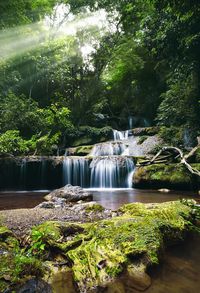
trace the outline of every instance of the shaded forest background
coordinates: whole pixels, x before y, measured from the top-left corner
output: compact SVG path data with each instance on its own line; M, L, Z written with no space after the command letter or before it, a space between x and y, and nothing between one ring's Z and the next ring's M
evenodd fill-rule
M200 2L196 0L168 1L162 0L114 0L76 0L56 1L38 0L34 1L28 0L2 0L0 4L0 43L1 47L0 58L0 153L17 155L26 154L55 154L57 150L73 144L77 137L91 136L97 139L102 136L109 137L112 128L119 129L128 129L128 117L132 117L133 127L140 127L157 125L161 126L160 133L167 143L179 146L192 146L195 142L195 137L199 135L200 113ZM107 29L93 25L81 28L73 35L57 33L64 22L68 21L69 15L74 15L76 21L86 18L103 8L107 14ZM82 49L85 44L92 44L94 49L85 59ZM57 19L56 11L59 7L66 7L66 12L61 19ZM50 26L47 32L41 24L47 16L50 21Z

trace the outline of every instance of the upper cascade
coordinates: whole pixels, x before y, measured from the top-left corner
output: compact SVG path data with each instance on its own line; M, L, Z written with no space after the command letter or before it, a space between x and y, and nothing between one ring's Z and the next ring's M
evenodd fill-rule
M95 157L98 156L106 156L121 155L123 154L126 148L124 144L125 143L119 142L111 143L111 142L109 143L104 143L95 145L92 150L90 154L90 155Z
M114 141L125 140L127 140L129 135L129 130L123 131L113 130L113 137Z

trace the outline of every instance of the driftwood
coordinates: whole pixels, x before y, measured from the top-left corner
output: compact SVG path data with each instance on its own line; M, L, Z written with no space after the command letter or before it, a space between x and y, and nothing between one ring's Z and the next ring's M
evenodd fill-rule
M191 166L187 161L188 159L189 158L194 155L194 154L200 146L199 143L196 147L191 150L188 154L184 155L180 148L168 146L169 147L163 147L152 159L148 160L146 160L140 163L139 166L144 166L153 164L157 164L162 163L169 164L170 159L174 162L178 160L179 158L179 164L183 164L188 170L188 171L194 175L200 176L200 171L199 171Z

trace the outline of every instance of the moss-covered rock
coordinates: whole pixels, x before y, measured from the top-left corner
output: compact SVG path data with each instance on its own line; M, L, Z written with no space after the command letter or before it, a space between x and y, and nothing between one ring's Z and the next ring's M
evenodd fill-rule
M165 245L182 239L189 228L189 221L192 220L192 208L180 202L171 202L171 203L143 205L145 204L129 204L122 207L119 211L120 216L114 218L109 220L105 220L94 223L84 224L67 224L56 222L49 222L45 223L33 229L46 234L42 238L42 243L45 243L45 250L59 249L59 253L66 257L68 266L71 268L74 279L78 285L81 292L90 292L90 288L105 287L120 277L126 288L128 275L133 282L131 286L136 289L141 288L147 288L150 284L149 278L146 274L146 270L148 266L159 263L159 254L163 251Z
M178 164L168 164L170 165L162 164L152 164L152 165L137 167L134 173L133 178L133 183L135 187L140 188L149 188L153 189L158 188L180 189L190 190L197 189L200 183L198 177L195 177L186 169L184 165ZM192 166L200 170L200 164L193 164Z
M71 156L88 156L91 152L94 146L92 145L86 145L84 146L80 146L72 148L69 148L66 150L68 155Z
M7 227L1 226L0 229L0 292L4 292L5 289L11 288L11 289L19 286L32 276L37 277L42 276L43 272L41 262L40 260L29 254L22 249L19 242L13 234Z
M144 290L150 286L151 281L147 273L147 268L152 265L158 264L160 257L166 246L175 242L183 239L186 233L194 226L199 215L198 209L193 202L183 201L185 202L174 202L159 204L127 204L118 210L118 215L111 219L103 220L93 223L87 223L77 224L73 223L53 222L49 221L33 228L29 240L29 246L25 249L20 249L18 244L15 245L24 258L28 252L30 258L29 262L30 268L29 273L32 277L38 274L32 269L37 267L36 262L40 263L40 270L45 269L44 281L49 283L55 292L68 292L65 288L69 288L69 292L100 292L100 288L104 288L108 292L128 292L131 290ZM22 263L26 265L28 260L21 262L19 267L13 255L9 265L9 276L11 283L15 285L19 277L26 275L27 267L22 271ZM1 280L3 280L1 289L7 288L3 278L7 265L0 265ZM12 246L12 252L17 250ZM119 286L117 290L116 286L117 282ZM111 290L115 287L115 291ZM14 271L15 275L11 272Z
M191 163L200 163L200 148L199 146L190 158L189 156L189 159L187 161Z
M152 127L145 127L135 128L131 130L134 136L152 136L159 133L160 129L160 127L156 126Z

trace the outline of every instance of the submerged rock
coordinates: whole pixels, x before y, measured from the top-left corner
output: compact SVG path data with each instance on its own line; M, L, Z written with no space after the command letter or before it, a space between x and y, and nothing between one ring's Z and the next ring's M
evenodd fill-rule
M93 195L89 193L79 186L73 186L69 184L67 184L67 185L59 189L57 189L52 192L46 196L45 197L46 200L56 202L58 198L61 198L66 200L66 202L77 202L81 200L86 201L91 200L93 199Z

